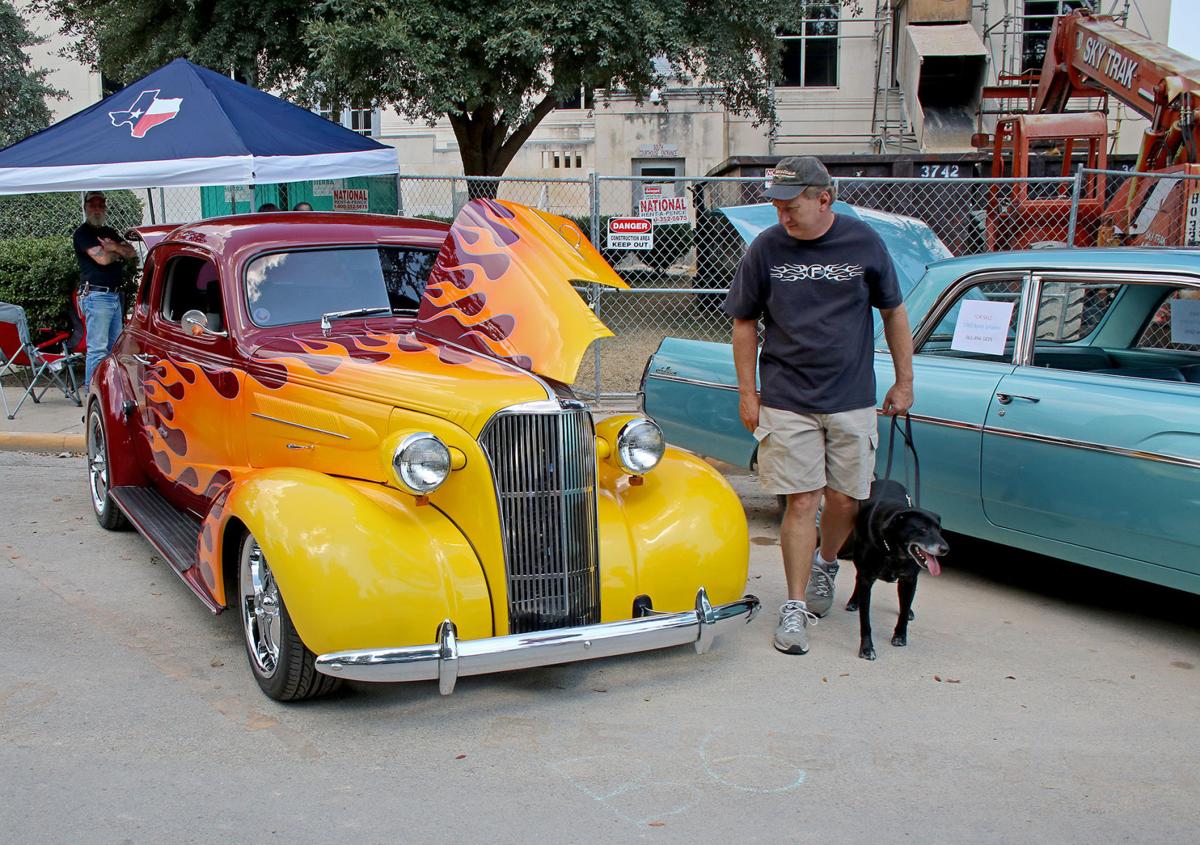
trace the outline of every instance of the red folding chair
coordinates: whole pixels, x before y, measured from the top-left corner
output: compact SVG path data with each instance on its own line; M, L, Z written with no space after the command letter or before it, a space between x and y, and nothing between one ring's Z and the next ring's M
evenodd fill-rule
M12 420L26 399L31 398L36 405L48 390L55 386L77 406L82 406L71 365L83 359L82 353L68 351L65 341L71 336L62 331L37 344L32 341L28 328L24 309L16 305L0 302L0 378L10 373L21 373L27 387L16 405L10 412L6 395L0 389L0 402L8 419ZM57 346L60 352L49 351Z

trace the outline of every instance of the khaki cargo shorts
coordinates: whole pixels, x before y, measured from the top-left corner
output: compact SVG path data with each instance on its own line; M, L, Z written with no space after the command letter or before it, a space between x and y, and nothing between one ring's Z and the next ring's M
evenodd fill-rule
M809 492L827 487L859 500L867 499L873 475L878 436L876 408L871 407L832 414L808 414L761 406L759 424L754 434L758 443L758 469L762 492L773 495Z

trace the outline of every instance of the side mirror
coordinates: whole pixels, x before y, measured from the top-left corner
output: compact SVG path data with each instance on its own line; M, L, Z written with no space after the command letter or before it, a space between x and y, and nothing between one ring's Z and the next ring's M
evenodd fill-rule
M213 335L224 334L211 331L208 326L207 318L205 314L197 309L193 309L184 313L181 320L182 325L187 332L196 338L205 335Z

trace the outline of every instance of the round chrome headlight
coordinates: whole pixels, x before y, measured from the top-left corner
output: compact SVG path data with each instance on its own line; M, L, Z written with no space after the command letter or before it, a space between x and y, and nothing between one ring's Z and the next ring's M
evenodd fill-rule
M392 460L393 469L401 486L414 495L425 495L434 491L445 481L451 470L451 458L449 450L441 440L429 432L418 432L405 437L396 448Z
M653 469L661 461L665 448L665 441L659 426L648 418L640 418L629 421L621 428L616 440L616 454L618 462L625 471L637 476L643 475Z

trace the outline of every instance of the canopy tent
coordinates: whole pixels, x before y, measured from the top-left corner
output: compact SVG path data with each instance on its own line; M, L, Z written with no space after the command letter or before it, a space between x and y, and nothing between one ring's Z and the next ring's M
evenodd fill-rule
M297 106L179 58L107 98L46 129L0 151L0 194L127 188L254 184L398 173L397 151Z

